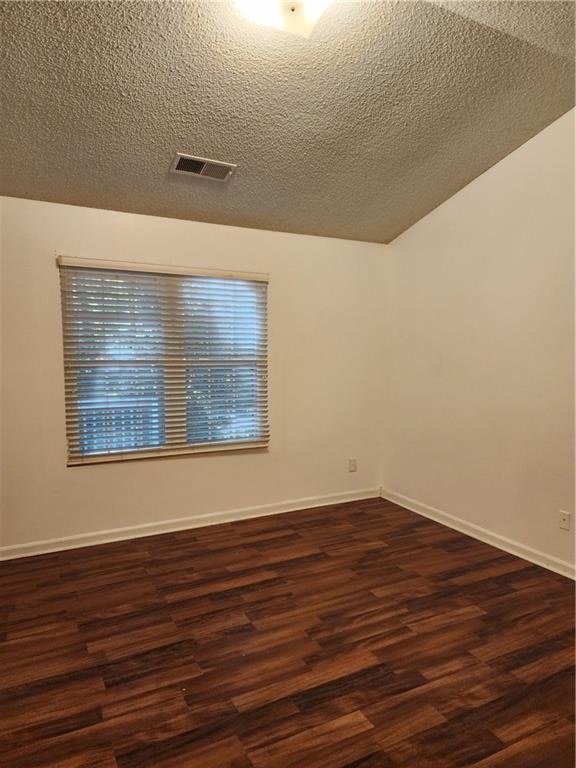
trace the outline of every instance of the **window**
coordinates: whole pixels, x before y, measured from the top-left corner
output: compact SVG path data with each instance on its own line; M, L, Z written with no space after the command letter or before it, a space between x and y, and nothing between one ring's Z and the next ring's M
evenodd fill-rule
M69 464L215 450L266 447L269 437L267 399L267 283L264 275L184 274L175 269L84 260L59 257L63 321L66 413Z

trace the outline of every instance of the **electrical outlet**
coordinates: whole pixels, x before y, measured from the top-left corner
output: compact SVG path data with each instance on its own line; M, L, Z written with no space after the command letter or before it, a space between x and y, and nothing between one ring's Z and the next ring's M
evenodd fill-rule
M572 513L560 510L560 518L559 527L564 530L571 530L571 514Z
M358 467L356 458L349 458L348 461L348 471L351 472L356 472Z

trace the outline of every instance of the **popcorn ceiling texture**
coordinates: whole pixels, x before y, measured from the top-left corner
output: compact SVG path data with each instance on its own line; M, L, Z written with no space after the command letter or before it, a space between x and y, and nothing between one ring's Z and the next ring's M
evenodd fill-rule
M225 2L2 2L2 133L0 151L0 194L95 207L259 228L386 243L573 106L573 3L560 2L356 2L336 4L327 11L308 40L248 23ZM167 174L175 150L240 164L227 186Z
M433 0L443 7L518 38L569 59L574 59L574 2L554 2L555 7L551 9L551 3L544 0L519 0L504 2L497 0Z

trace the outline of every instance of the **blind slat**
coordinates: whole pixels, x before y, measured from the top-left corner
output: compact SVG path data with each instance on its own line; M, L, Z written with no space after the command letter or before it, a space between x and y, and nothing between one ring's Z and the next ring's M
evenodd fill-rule
M63 326L67 436L70 464L164 454L203 451L208 448L266 446L269 436L267 376L267 282L231 277L136 271L80 264L74 259L60 264Z

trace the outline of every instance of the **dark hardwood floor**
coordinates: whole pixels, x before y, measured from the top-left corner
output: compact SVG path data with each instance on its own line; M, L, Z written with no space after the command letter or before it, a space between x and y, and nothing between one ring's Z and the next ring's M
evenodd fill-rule
M568 580L381 500L368 500L1 563L0 763L5 768L280 768L454 768L572 768L574 764L573 584Z

